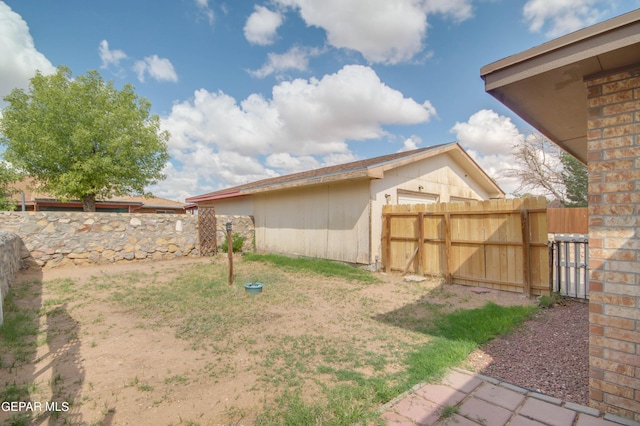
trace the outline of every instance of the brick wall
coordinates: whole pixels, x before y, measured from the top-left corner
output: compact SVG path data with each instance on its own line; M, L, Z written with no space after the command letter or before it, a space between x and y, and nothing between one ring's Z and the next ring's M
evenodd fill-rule
M640 64L634 68L586 79L588 94L588 127L590 294L590 399L592 407L640 422L640 186Z

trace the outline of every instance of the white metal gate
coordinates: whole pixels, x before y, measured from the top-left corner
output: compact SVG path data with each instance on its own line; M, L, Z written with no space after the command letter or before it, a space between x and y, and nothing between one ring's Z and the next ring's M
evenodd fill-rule
M553 234L553 240L549 241L550 249L550 272L551 286L552 290L564 296L589 299L588 284L588 235L578 234Z

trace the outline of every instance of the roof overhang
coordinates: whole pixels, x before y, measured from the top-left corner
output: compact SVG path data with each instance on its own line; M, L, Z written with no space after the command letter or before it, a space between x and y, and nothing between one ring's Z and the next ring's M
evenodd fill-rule
M584 78L592 75L640 65L640 9L628 13L548 42L541 45L482 67L480 72L485 84L485 90L516 113L544 135L583 162L587 163L587 91Z

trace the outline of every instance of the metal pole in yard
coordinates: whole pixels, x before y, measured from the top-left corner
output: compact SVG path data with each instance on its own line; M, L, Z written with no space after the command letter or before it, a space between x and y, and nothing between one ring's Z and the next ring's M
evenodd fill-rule
M233 256L232 233L232 225L231 221L226 223L227 239L227 247L229 263L229 273L228 282L230 286L233 285Z

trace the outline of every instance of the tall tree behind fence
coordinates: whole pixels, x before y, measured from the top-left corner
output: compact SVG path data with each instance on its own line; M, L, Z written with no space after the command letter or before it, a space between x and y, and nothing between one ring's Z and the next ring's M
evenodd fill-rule
M477 286L524 293L527 297L549 293L549 270L546 215L546 201L543 197L533 198L495 200L475 202L430 204L426 205L389 205L383 207L383 263L386 271L393 270L430 275L443 275L449 283Z

